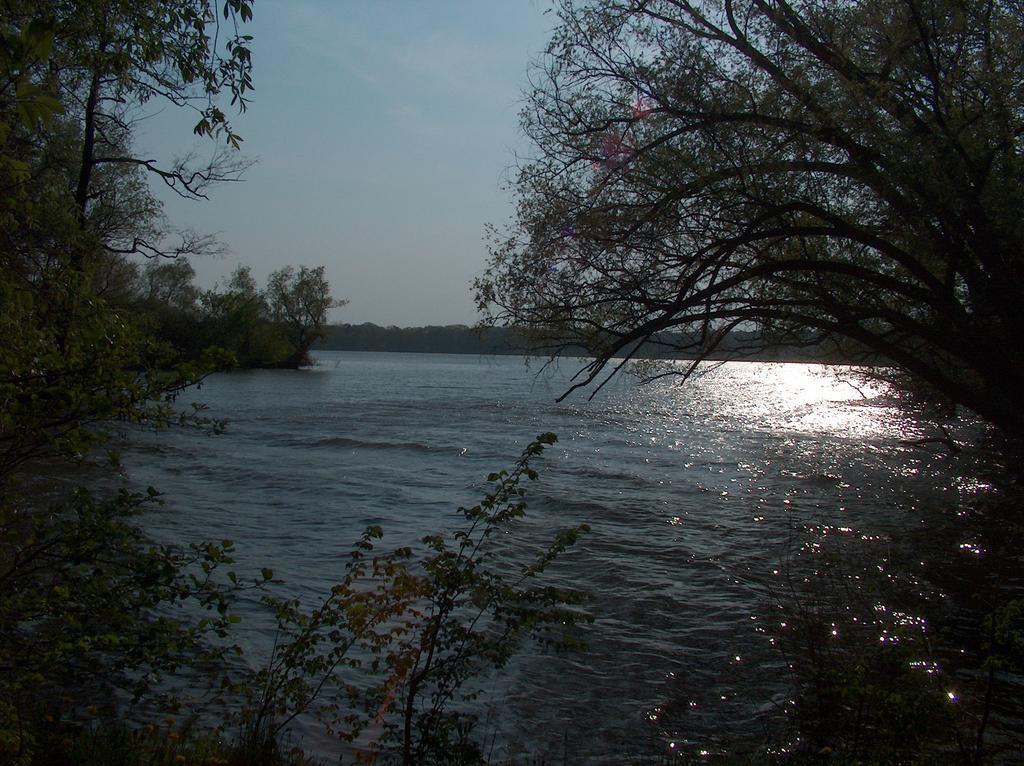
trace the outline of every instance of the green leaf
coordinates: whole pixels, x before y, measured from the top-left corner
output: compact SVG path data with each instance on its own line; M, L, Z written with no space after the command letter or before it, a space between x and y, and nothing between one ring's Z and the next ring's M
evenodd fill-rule
M54 40L54 28L52 24L37 19L31 22L22 32L22 39L26 47L33 56L41 61L47 59L52 51Z

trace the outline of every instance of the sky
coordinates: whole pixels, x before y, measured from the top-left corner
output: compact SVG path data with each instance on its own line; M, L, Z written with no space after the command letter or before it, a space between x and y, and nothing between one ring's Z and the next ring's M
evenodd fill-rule
M288 265L325 266L334 296L350 303L332 313L332 321L386 325L472 324L477 318L469 282L485 268L484 224L505 225L513 214L514 198L509 186L516 154L529 151L517 122L530 65L546 46L554 20L547 0L258 0L246 32L253 35L254 93L248 112L231 120L244 139L243 155L257 161L241 181L212 189L209 201L183 201L156 188L171 225L218 235L229 251L226 255L192 260L200 286L209 287L244 263L261 283L272 270ZM167 108L145 121L136 146L149 154L209 153L212 146L193 141L194 115Z

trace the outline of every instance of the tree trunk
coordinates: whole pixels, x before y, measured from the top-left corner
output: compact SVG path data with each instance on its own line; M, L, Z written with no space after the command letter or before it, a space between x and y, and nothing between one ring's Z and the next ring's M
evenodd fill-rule
M96 127L95 122L100 86L100 77L98 71L94 71L90 81L90 85L85 107L84 120L84 130L81 160L75 198L75 202L80 226L84 228L86 221L86 212L92 172L95 162L95 139Z

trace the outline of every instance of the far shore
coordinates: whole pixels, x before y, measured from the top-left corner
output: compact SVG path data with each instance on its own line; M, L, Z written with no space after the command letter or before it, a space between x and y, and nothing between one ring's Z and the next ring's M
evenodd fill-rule
M516 328L498 327L482 329L465 325L430 326L401 328L393 326L383 327L371 323L330 325L324 328L324 335L311 350L414 353L466 354L481 356L498 355L551 357L551 349L531 345L530 340ZM737 332L725 339L716 350L704 357L709 361L795 362L829 364L858 364L851 356L828 352L819 346L809 345L798 348L764 348L751 333ZM687 361L695 359L697 355L672 348L673 340L678 345L682 337L666 338L665 342L650 342L643 344L630 354L631 358ZM560 358L592 358L593 354L582 346L568 345L557 349Z

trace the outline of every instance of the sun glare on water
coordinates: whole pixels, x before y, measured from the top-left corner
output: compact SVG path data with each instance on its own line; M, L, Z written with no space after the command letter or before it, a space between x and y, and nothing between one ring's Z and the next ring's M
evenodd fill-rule
M800 363L766 363L732 362L719 365L710 365L688 384L693 390L686 391L687 386L680 387L678 404L683 407L698 405L694 413L720 420L734 420L738 426L807 434L828 434L850 438L904 436L907 425L898 410L885 401L883 386L858 380L852 368Z

